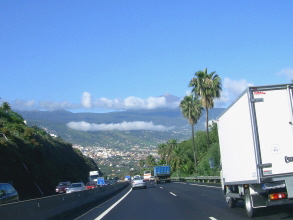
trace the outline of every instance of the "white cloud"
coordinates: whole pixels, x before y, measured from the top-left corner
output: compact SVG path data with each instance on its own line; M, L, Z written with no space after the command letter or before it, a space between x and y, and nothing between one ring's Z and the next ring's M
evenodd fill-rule
M123 121L122 123L118 123L114 124L115 123L105 124L100 124L90 123L83 121L77 122L72 122L67 123L68 127L75 130L86 131L91 131L112 130L120 130L124 131L131 130L151 130L156 131L169 130L174 129L174 126L170 127L168 127L161 125L154 125L153 122L149 122L139 121L129 122Z
M68 102L68 101L59 102L49 101L41 101L39 102L38 103L37 108L48 110L52 110L67 109L73 109L81 106L79 105L73 104Z
M77 109L82 110L80 109L84 108L88 110L101 109L108 110L119 110L142 109L153 109L165 107L170 108L178 107L180 102L167 102L165 97L161 96L162 97L151 97L144 99L133 96L128 97L124 99L114 99L112 100L105 98L94 99L89 92L84 92L82 95L80 104L74 104L67 101L60 102L50 101L46 100L37 102L33 100L28 101L22 100L16 100L11 103L12 108L21 110L30 109L56 110L63 109L70 109L72 110Z
M82 96L82 106L85 108L91 108L92 106L92 98L90 93L86 92L84 92Z
M118 99L110 100L106 98L104 98L96 99L93 103L92 107L94 108L98 108L119 109L125 109L123 110L132 109L153 109L163 107L172 107L172 105L168 106L165 97L150 97L146 99L142 99L137 97L131 96L124 99Z
M26 107L30 107L35 105L35 101L33 100L23 101L25 100L15 100L13 103L13 105L16 105Z
M232 80L228 78L224 78L224 80L223 85L224 89L228 90L231 95L237 96L242 92L249 86L251 86L254 84L249 83L244 79L236 80Z
M161 107L166 107L166 98L164 97L149 97L146 101L146 105L147 109L153 109Z
M27 100L29 101L21 100L17 100L19 99L15 100L12 102L11 103L11 108L14 109L24 110L27 109L34 109L35 105L35 101L33 100ZM7 102L9 102L8 100Z
M29 101L23 100L17 100L19 99L12 101L11 104L12 109L21 110L39 110L41 109L46 110L50 110L71 109L76 109L81 107L81 105L79 104L73 104L67 101L60 102L48 101L41 101L37 102L34 100L27 100Z
M240 95L248 86L252 86L254 84L249 83L244 79L236 80L232 80L229 78L224 78L223 82L222 83L222 90L220 99L215 99L215 107L226 107Z
M285 68L283 69L276 74L279 76L284 76L288 79L286 80L293 80L293 68Z

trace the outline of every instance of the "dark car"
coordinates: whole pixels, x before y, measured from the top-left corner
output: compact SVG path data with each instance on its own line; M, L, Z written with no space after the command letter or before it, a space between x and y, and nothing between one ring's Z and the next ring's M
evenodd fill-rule
M18 202L19 200L19 196L16 190L8 183L0 183L0 204L4 204L14 202Z
M72 184L68 181L66 182L60 182L56 187L56 193L66 193L67 188Z
M111 185L110 181L106 180L105 183L105 185Z

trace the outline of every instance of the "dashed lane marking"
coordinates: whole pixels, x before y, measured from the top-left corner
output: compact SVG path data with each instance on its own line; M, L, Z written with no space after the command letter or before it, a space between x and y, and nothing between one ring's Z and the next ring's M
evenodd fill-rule
M177 196L177 195L171 192L169 193L173 195L173 196Z

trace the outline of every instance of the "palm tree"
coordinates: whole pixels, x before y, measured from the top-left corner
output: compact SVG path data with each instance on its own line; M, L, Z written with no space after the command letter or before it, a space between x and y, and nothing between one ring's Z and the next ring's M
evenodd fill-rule
M184 155L181 148L180 148L178 144L173 150L172 155L171 166L174 171L179 170L184 163Z
M167 144L165 143L161 143L163 144L159 144L158 147L158 154L160 155L161 161L161 162L166 161L167 149Z
M147 156L145 161L147 166L150 167L151 167L155 166L156 162L155 163L155 159L153 155L149 155Z
M194 136L194 124L196 124L201 115L203 108L201 105L201 103L199 99L198 101L198 96L195 96L192 94L188 96L185 96L183 100L180 103L181 113L182 111L183 116L187 118L189 123L190 125L191 123L192 131L192 138L193 146L194 158L194 162L195 168L197 163L196 156L196 150Z
M166 159L167 165L170 165L173 155L173 151L178 145L177 140L171 139L168 142L167 140L166 147L166 152L165 150L166 155Z
M215 71L208 74L207 71L207 67L206 69L202 71L202 70L196 72L194 78L192 78L189 84L189 87L192 87L192 93L197 96L201 97L202 106L205 108L206 112L206 121L207 141L208 147L210 143L209 139L208 118L208 109L214 107L214 98L220 98L220 93L222 90L221 78L217 75Z

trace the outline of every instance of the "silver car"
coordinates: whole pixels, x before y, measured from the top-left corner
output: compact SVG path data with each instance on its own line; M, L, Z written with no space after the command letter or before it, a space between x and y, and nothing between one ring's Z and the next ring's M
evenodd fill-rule
M66 191L66 193L70 193L74 192L81 191L85 190L86 188L85 184L83 182L79 182L77 183L72 183Z
M142 178L144 177L134 177L132 181L132 189L139 188L146 188L146 184L144 179Z

